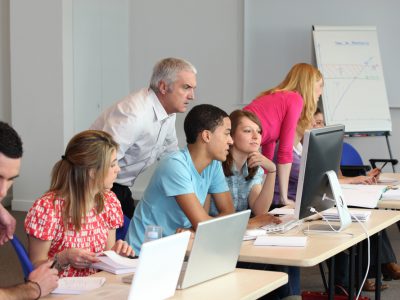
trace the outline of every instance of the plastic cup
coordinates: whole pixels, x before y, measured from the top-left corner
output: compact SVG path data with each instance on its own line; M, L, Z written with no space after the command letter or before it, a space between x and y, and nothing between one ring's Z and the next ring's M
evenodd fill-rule
M148 225L145 230L144 243L162 238L162 227L160 226L152 225Z

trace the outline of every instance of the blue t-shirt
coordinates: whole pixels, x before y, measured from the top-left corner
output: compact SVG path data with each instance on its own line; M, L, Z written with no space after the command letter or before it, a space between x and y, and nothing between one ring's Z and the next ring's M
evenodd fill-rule
M225 177L230 190L232 197L236 213L244 210L249 209L248 197L253 186L257 184L262 184L264 172L260 166L252 179L247 180L245 179L248 175L248 167L247 162L243 165L241 172L238 171L235 164L233 164L232 169L233 176ZM215 201L212 197L211 202L210 210L209 214L212 216L215 216L219 214L218 210L215 204Z
M152 177L145 191L141 200L136 208L126 236L126 240L134 249L138 255L140 251L140 247L144 239L144 233L147 225L157 225L163 227L163 236L168 236L174 234L177 228L190 228L192 225L189 220L181 209L176 200L175 196L194 193L201 204L204 205L207 194L212 194L225 192L229 190L223 172L221 162L217 161L213 161L199 174L194 165L187 147L167 156L161 160Z

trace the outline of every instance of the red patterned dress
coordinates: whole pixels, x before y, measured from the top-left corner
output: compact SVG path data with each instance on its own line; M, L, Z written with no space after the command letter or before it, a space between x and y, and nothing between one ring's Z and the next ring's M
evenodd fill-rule
M47 241L51 241L48 257L52 258L58 253L65 249L74 248L86 249L96 253L104 251L106 246L109 230L123 226L123 214L121 208L120 203L113 192L109 191L105 193L104 208L102 212L97 214L95 207L87 214L79 232L75 231L74 227L70 222L65 229L62 218L62 212L65 202L63 198L56 197L54 192L48 192L36 201L29 211L25 220L25 229L27 234L41 240ZM96 272L94 268L77 269L69 265L65 270L61 271L59 275L62 277L83 276L87 276Z

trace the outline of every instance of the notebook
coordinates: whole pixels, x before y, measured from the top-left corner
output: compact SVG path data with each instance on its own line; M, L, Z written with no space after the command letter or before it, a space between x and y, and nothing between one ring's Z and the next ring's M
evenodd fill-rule
M132 259L122 256L111 250L105 251L100 255L98 257L101 261L93 264L92 265L93 268L100 269L114 274L118 274L131 273L135 271L138 264L138 259Z
M371 210L363 209L352 209L349 211L351 216L352 222L357 222L358 219L361 222L367 222L371 214ZM322 214L326 220L330 221L339 221L339 216L337 211L336 208L330 208L330 209L323 211Z
M225 274L235 270L244 234L246 230L248 221L250 214L250 210L244 211L202 222L198 224L193 244L187 263L185 263L177 286L178 289L183 289Z
M191 233L188 231L145 243L141 247L141 251L137 268L133 278L129 293L128 300L153 299L163 299L171 297L174 295L185 255L188 245Z
M57 294L81 294L93 290L100 288L105 282L107 278L101 277L66 277L58 279L58 287L50 293Z
M272 246L291 247L305 247L307 243L307 237L305 236L273 236L265 235L263 236L258 236L254 242L254 246Z

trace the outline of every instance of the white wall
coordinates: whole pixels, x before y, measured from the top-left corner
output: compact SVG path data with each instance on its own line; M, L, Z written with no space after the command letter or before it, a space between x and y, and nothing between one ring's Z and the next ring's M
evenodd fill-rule
M7 123L11 123L11 103L10 99L11 95L10 86L10 60L9 37L9 0L1 0L0 3L0 120ZM11 190L8 196L2 201L3 205L8 206L11 202Z
M14 192L13 209L24 209L29 208L35 198L48 189L50 172L53 165L63 152L64 146L64 98L63 87L64 83L63 74L63 0L39 0L35 1L13 0L10 4L10 32L11 66L12 122L14 127L21 136L24 146L24 156L20 175L14 186Z
M196 96L194 104L209 103L219 106L229 112L237 108L241 101L243 73L243 1L237 0L207 0L199 1L191 0L187 1L175 0L164 1L150 0L131 0L131 86L133 91L148 84L154 62L162 58L171 56L182 57L192 62L198 70ZM144 189L154 168L148 170L138 178L133 188L134 196L138 197ZM183 128L183 122L185 114L178 114L176 125L180 146L186 145Z
M63 150L66 137L70 135L71 103L68 79L73 71L68 60L68 29L71 30L68 20L68 0L41 0L33 1L13 0L11 6L11 49L13 112L12 117L13 123L22 136L26 150L21 175L16 184L18 191L13 202L29 204L48 187L50 169ZM243 1L239 0L189 0L185 1L177 0L162 1L152 0L130 0L130 81L131 91L147 85L152 67L158 59L169 56L179 56L190 60L198 69L198 86L195 103L212 103L221 107L228 112L239 107L241 101L243 76ZM386 156L386 149L383 138L369 138L365 139L352 139L352 143L366 143L368 147L357 146L364 158ZM398 131L400 120L400 111L392 108L393 135L391 139L394 156L400 157L400 135ZM134 190L140 192L145 188L151 171L142 175L135 185ZM183 114L178 116L177 129L181 145L185 144L183 129ZM7 39L4 30L0 30L0 43L7 44ZM0 107L11 105L9 101L0 98Z
M9 20L9 0L1 0L0 3L0 120L7 122L7 123L11 121L11 108L10 93L11 95L10 86L10 60L9 37L9 31L10 27Z

